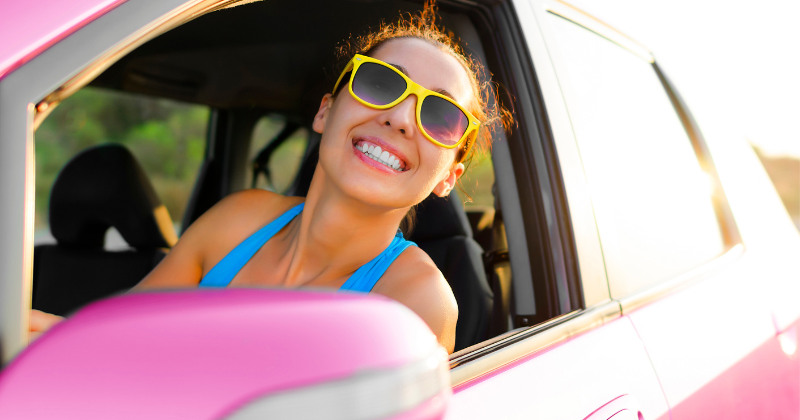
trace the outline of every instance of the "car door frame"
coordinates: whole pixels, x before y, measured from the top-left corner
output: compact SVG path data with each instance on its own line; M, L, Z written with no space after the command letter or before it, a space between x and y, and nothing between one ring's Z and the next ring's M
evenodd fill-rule
M121 57L151 39L200 15L231 6L242 0L128 0L99 15L79 29L54 44L0 79L0 191L0 198L4 203L0 210L0 264L2 269L0 281L0 359L4 365L28 344L28 322L31 300L35 198L35 159L34 132L38 125L58 103L84 86Z
M656 284L632 295L615 299L611 297L590 195L565 100L570 93L564 82L564 70L554 44L554 36L545 20L546 13L552 13L585 27L651 62L680 117L702 166L715 182L714 204L726 245L725 251L707 266L711 267L738 258L743 248L737 228L710 154L695 121L677 92L657 65L649 50L615 29L580 10L558 0L522 0L501 4L495 12L501 15L514 16L518 19L512 26L507 20L505 27L517 29L517 36L524 33L524 43L517 51L529 51L528 62L530 66L528 82L533 86L534 96L519 95L519 90L513 91L520 104L526 99L539 112L535 121L540 128L536 136L528 136L528 142L538 141L547 145L538 149L539 154L546 151L552 162L548 172L558 181L564 210L559 214L562 224L568 226L577 275L583 302L581 307L558 314L552 319L529 328L519 328L451 356L451 377L456 390L488 374L494 374L522 359L534 356L537 352L599 327L635 309L686 286L690 282L684 275L673 281ZM532 119L529 115L517 110L517 115L524 115L526 123ZM516 7L521 13L509 12L503 8ZM519 80L521 71L510 76ZM525 8L530 8L532 13L526 13ZM527 192L520 188L520 195Z
M550 287L546 289L552 312L533 326L521 325L512 331L451 355L451 381L457 391L487 376L493 375L513 366L515 362L534 356L539 352L617 319L621 316L620 303L611 299L588 189L556 72L533 8L550 6L540 1L519 0L511 2L501 2L485 10L484 20L492 19L493 30L481 33L493 34L497 39L483 39L484 44L502 52L486 58L501 83L505 85L513 99L519 125L508 141L510 147L517 145L512 162L520 196L528 196L529 202L520 202L528 217L525 227L531 226L541 237L528 239L529 246L537 252L549 251L546 271ZM522 279L514 272L516 286Z

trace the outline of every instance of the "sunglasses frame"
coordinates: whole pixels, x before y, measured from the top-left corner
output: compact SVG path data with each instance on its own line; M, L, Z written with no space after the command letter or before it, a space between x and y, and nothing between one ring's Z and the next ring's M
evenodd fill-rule
M362 104L371 108L381 110L391 108L406 99L409 95L413 94L417 96L416 113L416 117L417 125L424 137L433 143L444 148L451 149L456 148L472 135L476 134L480 126L480 121L475 118L472 114L452 99L439 93L423 87L412 80L396 68L389 64L377 59L359 54L356 54L348 63L340 75L334 87L333 91L334 95L346 72L352 71L348 85L348 89L352 97ZM407 88L397 99L386 105L378 105L370 103L362 99L355 94L352 86L355 75L362 63L373 63L381 65L390 69L402 77L406 82ZM429 135L422 125L421 120L421 112L423 101L429 96L434 96L445 100L451 103L464 113L468 120L468 124L467 128L460 139L453 145L446 145L438 141ZM474 142L468 142L464 155L465 157Z

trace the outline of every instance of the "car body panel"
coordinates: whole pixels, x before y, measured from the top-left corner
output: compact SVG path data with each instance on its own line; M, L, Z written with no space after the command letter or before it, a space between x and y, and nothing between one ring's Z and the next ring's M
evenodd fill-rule
M796 351L797 341L796 324L792 327L794 335L790 349L795 353L789 354L780 337L771 337L761 345L703 384L677 403L670 401L673 419L704 419L713 418L736 419L797 419L800 411L800 383L797 372L800 372L800 359ZM696 381L701 374L694 376ZM666 377L670 375L659 375Z
M800 298L797 287L800 276L791 255L799 255L797 235L789 228L791 221L777 204L777 197L761 167L744 144L727 137L722 144L709 142L724 187L744 244L739 255L699 277L696 282L672 294L629 313L650 355L676 419L719 417L724 418L800 418L800 380L798 366L795 329ZM786 331L783 347L777 335ZM795 349L787 353L782 347L792 348L792 339ZM762 404L767 397L771 404Z
M480 419L491 418L514 419L582 419L621 395L632 395L639 403L645 419L668 418L669 410L660 385L644 348L629 319L623 317L599 328L578 336L564 343L529 356L504 368L498 372L455 388L451 406L446 419Z
M705 396L701 405L708 409L686 413L673 413L673 419L688 418L706 418L709 414L718 413L737 405L752 407L758 406L764 390L773 387L795 387L792 383L780 384L780 380L798 381L797 376L786 378L785 372L793 363L792 358L780 351L765 289L748 287L754 278L758 278L760 261L745 252L737 259L704 276L695 283L672 294L634 311L629 315L647 349L671 407L677 407L702 392ZM797 418L800 407L787 411L776 406L791 403L787 401L779 402L776 394L770 400L776 403L770 407L787 417L771 416L767 418ZM749 410L734 411L720 418L754 418ZM749 369L754 364L763 364L761 369ZM754 359L765 355L771 358L758 361ZM714 382L725 376L729 382ZM696 400L683 407L699 405ZM766 352L757 350L766 345Z
M4 2L0 7L4 16L13 16L13 19L5 19L0 29L0 39L4 40L0 47L0 79L52 45L126 0L64 0L56 1L41 0L34 2L16 2L12 1Z

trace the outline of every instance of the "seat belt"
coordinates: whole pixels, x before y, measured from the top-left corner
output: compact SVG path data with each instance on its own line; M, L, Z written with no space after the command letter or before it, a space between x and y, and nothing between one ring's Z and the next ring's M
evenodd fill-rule
M269 187L275 190L272 184L270 171L268 166L270 157L279 146L296 132L300 128L299 124L287 122L280 132L261 150L253 161L252 166L253 175L252 177L251 188L256 188L259 174L263 174Z
M495 216L492 228L493 234L491 250L484 252L484 265L494 296L491 321L489 328L489 336L493 337L509 331L512 327L510 316L511 286L512 285L511 270L507 238L500 201L497 197L496 183L492 189L495 194Z

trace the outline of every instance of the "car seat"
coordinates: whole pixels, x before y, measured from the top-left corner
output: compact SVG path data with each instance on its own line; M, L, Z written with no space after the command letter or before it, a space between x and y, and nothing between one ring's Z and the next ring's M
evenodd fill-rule
M117 144L106 144L83 151L66 164L59 174L51 190L49 208L50 230L57 243L34 247L34 259L32 308L63 316L92 301L130 288L135 285L157 265L177 239L170 217L158 198L144 171L134 157L124 146ZM104 249L105 234L111 226L115 228L132 249L113 252Z
M408 239L414 242L430 256L449 283L459 306L455 351L471 346L488 338L489 316L492 312L493 294L487 281L483 263L483 249L472 237L472 232L460 197L454 192L443 198L432 194L417 206L416 223Z
M416 225L407 239L413 241L430 256L451 286L459 308L459 313L456 331L455 352L487 339L493 302L493 293L487 281L483 263L483 250L473 238L471 229L461 199L454 193L448 198L441 198L432 194L417 207ZM291 195L305 196L318 161L319 153L319 135L315 133L309 140L309 146L303 162L291 189Z

